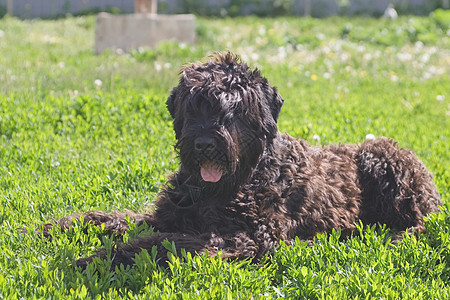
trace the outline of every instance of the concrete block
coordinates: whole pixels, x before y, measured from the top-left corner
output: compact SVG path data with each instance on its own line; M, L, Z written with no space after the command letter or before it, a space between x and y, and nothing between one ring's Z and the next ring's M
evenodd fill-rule
M195 39L195 16L190 14L176 15L137 14L119 15L114 15L106 13L100 13L97 17L95 32L95 53L100 53L107 49L121 49L126 52L132 49L145 46L150 47L154 47L162 41L172 40L190 44L194 43Z

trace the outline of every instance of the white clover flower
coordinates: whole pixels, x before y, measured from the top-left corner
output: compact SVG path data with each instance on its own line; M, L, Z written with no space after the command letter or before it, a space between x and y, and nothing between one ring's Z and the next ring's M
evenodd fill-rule
M308 53L308 55L304 58L304 62L307 63L314 63L317 59L314 54L310 53Z
M323 53L327 54L331 53L331 49L329 47L325 46L322 48Z
M391 75L390 80L394 82L398 82L399 81L399 77L395 75Z
M300 51L304 49L304 46L301 44L297 44L295 47L297 51Z
M427 53L423 54L420 58L420 61L424 63L428 62L430 58L430 55Z
M418 50L422 49L424 47L424 43L421 41L417 41L415 44L415 48Z
M363 60L368 61L372 60L372 55L369 53L365 53L363 56Z
M256 53L251 53L250 55L252 60L257 61L259 59L259 55Z
M160 72L162 69L162 65L157 62L156 63L155 61L154 66L157 72Z
M43 40L45 42L51 44L55 44L57 42L58 38L54 36L44 35Z
M432 74L431 74L428 72L424 72L422 76L423 79L426 80L432 78Z
M260 26L258 30L259 35L263 36L264 35L266 34L266 29L264 25L262 26Z
M366 51L366 47L363 45L359 45L357 48L357 52L365 52Z
M351 56L347 53L342 53L340 56L340 61L342 62L346 62L350 57Z
M412 60L413 57L412 54L408 53L404 53L400 52L397 54L397 58L401 61L408 61Z
M78 96L79 94L78 90L69 90L69 94L71 98L74 98Z
M376 139L375 135L371 134L367 134L365 138L367 140L375 140Z
M97 79L94 81L94 85L98 87L101 87L103 83L102 82L100 79Z
M438 48L434 46L427 49L429 50L427 52L430 54L434 54L438 52Z
M445 100L445 95L437 95L436 98L437 101L442 102Z
M338 40L333 43L331 43L331 44L333 51L338 52L342 50L342 46L344 43L344 41L342 40Z
M314 135L313 135L312 139L314 140L312 141L320 142L320 136L316 134Z
M284 47L280 46L278 49L278 58L279 56L280 60L284 60L286 58L287 54L287 49Z
M445 70L442 68L437 67L433 65L431 65L430 67L429 65L428 72L430 72L432 75L439 76L445 73Z

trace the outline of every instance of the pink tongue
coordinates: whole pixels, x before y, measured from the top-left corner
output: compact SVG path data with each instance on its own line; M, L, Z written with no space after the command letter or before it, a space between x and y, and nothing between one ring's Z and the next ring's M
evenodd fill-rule
M201 166L201 175L204 181L209 182L218 182L222 176L222 170L213 165L203 165L205 166Z

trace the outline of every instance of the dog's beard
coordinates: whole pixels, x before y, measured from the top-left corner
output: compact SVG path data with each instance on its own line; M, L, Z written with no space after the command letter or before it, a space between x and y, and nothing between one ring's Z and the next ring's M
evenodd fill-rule
M222 127L201 133L205 136L214 140L214 144L213 148L206 148L206 151L199 151L195 149L195 140L199 137L198 130L195 126L191 127L185 127L181 136L176 145L181 162L181 169L186 172L201 185L210 188L214 188L218 192L218 185L228 189L233 189L237 185L243 184L251 175L253 170L256 166L266 146L266 140L264 134L259 130L247 122L238 119L227 128Z
M213 133L216 147L213 149L206 149L203 151L197 151L194 146L196 135L186 136L182 136L175 147L179 150L180 159L184 170L197 177L206 183L217 183L225 177L230 177L236 172L236 168L239 160L237 155L238 151L237 146L227 131L217 131Z

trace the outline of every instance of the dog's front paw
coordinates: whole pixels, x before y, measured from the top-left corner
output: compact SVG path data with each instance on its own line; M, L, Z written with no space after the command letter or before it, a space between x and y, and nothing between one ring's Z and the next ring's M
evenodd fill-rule
M54 224L48 223L43 225L42 234L43 237L48 239L50 240L52 239L52 235L51 232L54 226Z
M81 268L83 270L85 270L90 263L92 263L93 257L88 257L86 258L82 258L78 259L75 263L75 266Z
M93 255L89 257L87 257L81 258L75 261L75 263L74 267L77 268L81 268L81 270L85 270L88 266L89 265L93 263L97 264L97 262L93 262L96 258L100 260L100 265L101 265L107 261L107 257L105 249L100 249ZM111 266L112 271L114 266ZM103 260L104 262L101 261Z

